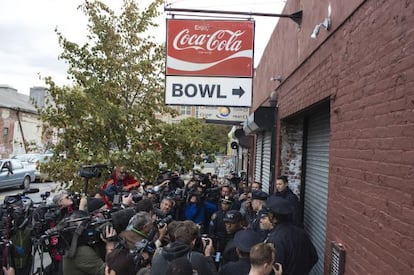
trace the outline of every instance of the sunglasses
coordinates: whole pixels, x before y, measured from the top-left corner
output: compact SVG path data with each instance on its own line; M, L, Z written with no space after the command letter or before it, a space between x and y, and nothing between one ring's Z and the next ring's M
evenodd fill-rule
M61 201L64 199L69 199L71 198L67 195L63 196L60 200Z

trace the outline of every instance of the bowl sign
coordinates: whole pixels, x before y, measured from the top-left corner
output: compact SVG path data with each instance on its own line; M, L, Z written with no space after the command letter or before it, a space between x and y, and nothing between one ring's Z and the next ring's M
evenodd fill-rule
M228 20L207 20L169 19L167 23L167 48L166 71L166 104L191 105L245 106L251 106L251 97L253 69L254 35L254 21ZM211 102L206 102L207 98Z

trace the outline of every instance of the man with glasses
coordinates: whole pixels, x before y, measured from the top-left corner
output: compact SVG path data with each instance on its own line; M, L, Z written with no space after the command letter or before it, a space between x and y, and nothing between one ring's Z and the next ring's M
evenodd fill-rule
M115 196L120 192L125 191L131 191L132 189L140 187L140 182L133 177L134 176L129 175L124 166L120 166L115 169L113 174L109 180L101 187L105 192L106 198L104 199L108 206L111 206L114 201Z

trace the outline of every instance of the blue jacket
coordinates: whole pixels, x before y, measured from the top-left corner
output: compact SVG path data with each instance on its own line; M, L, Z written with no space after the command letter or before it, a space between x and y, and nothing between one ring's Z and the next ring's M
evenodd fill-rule
M186 205L185 212L185 216L186 220L192 220L194 223L199 224L204 224L205 222L206 207L205 207L204 203L189 203Z

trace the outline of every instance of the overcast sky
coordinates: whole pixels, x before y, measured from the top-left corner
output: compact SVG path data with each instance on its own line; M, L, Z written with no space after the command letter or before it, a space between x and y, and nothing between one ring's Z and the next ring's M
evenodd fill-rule
M0 84L5 84L17 89L19 93L29 94L30 87L37 86L44 86L44 81L38 77L51 76L60 85L68 84L66 77L67 65L57 59L62 50L58 43L57 36L53 29L57 28L68 39L79 44L85 43L87 21L85 16L77 7L84 1L80 0L0 0ZM206 1L196 0L178 0L176 1L166 1L174 8L241 11L246 12L281 13L286 1L280 0L210 0ZM269 17L253 17L256 21L255 38L255 66L259 62L263 51L279 18ZM157 39L160 43L165 41L165 20L168 14L164 13L156 20L160 23ZM116 11L120 9L122 0L102 0ZM146 5L152 1L149 0L137 0L140 5Z

